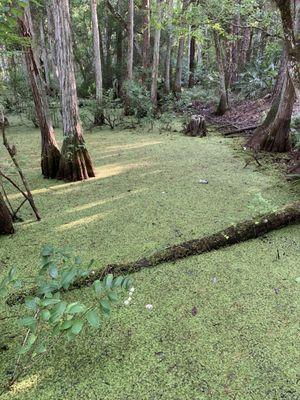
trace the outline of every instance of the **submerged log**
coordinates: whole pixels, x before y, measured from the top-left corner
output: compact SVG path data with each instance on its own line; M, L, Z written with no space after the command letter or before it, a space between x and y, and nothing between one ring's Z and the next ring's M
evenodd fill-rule
M260 237L271 231L282 228L291 224L300 223L300 200L288 205L282 209L272 213L260 216L251 220L245 221L227 228L212 235L178 244L156 252L147 258L143 258L136 261L125 264L113 264L101 269L93 271L88 277L79 279L67 290L71 290L91 285L95 281L102 278L108 274L114 274L115 276L124 275L136 272L144 268L150 268L163 263L171 262L191 256L197 255L233 245L242 242ZM7 304L11 306L19 302L23 302L28 295L34 296L37 288L33 288L26 292L21 292L12 296L7 300Z
M201 115L192 115L190 121L187 125L184 132L186 136L199 137L203 137L207 136L207 129L206 124L205 117Z

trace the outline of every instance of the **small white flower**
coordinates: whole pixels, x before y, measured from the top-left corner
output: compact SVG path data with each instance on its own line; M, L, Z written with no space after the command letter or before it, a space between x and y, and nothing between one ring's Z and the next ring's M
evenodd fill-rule
M135 290L135 288L133 287L128 291L131 293L133 293Z
M243 147L243 150L246 151L247 151L247 147Z
M129 300L125 300L124 302L125 306L127 306L131 303L130 302Z
M147 309L151 311L153 309L153 305L151 304L147 304L146 306L146 310Z
M130 295L128 298L129 303L132 299L132 297Z

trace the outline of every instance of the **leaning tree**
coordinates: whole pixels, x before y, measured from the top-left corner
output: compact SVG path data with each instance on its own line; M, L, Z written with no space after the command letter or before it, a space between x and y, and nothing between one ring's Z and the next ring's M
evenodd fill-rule
M70 12L68 0L52 0L52 5L54 25L58 75L60 90L60 99L64 137L58 174L58 178L68 181L79 181L95 176L92 161L84 141L79 113L77 92L73 59L73 55Z
M290 150L290 144L289 135L291 116L292 118L293 107L296 97L300 98L300 1L295 2L292 0L275 0L280 11L284 35L285 59L278 78L276 86L281 86L281 90L275 95L269 112L263 124L254 132L253 137L248 141L248 146L258 150L263 150L277 152L282 152ZM293 172L300 172L300 166L298 165Z
M33 97L38 124L41 132L41 163L42 173L45 178L56 178L60 160L60 151L57 144L51 118L48 101L45 89L45 85L43 80L37 55L35 53L35 38L29 4L25 9L22 17L18 18L21 35L25 40L23 48L29 80Z

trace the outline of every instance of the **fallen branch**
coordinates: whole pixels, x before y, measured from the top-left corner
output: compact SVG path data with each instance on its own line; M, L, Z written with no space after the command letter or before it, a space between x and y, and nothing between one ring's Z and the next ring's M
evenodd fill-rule
M136 272L144 268L150 268L163 263L172 262L191 256L197 255L233 245L242 242L260 237L271 231L282 228L288 225L300 222L300 200L289 205L278 211L265 215L231 226L226 229L212 235L202 238L193 240L169 247L163 250L153 253L150 257L141 259L127 264L116 264L108 265L106 268L93 271L88 277L77 280L69 290L72 290L91 285L95 280L102 279L105 274L124 275ZM24 301L27 296L34 296L36 292L36 288L32 288L27 291L20 292L11 296L6 303L11 306Z
M251 131L256 129L261 125L255 125L253 126L245 127L232 131L223 133L223 136L229 136L239 134L246 131Z
M2 132L3 144L7 150L14 165L17 170L21 180L23 184L26 191L26 195L22 190L19 189L20 191L23 195L28 201L36 217L37 221L41 221L41 218L38 211L36 206L26 178L17 160L16 155L16 150L15 145L11 147L6 136L5 129L5 124L2 124L1 129L2 127ZM2 112L0 116L2 121L4 120L4 116ZM2 176L4 177L3 173ZM13 186L17 187L16 185Z

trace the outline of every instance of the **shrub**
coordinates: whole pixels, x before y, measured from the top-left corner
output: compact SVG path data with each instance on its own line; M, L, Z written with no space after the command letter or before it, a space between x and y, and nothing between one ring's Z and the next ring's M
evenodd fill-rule
M107 275L104 279L95 280L91 288L94 294L93 304L86 304L80 301L68 300L64 299L64 292L70 288L76 280L89 276L92 272L93 261L86 266L80 257L75 257L61 250L56 250L50 246L45 246L41 253L41 264L39 270L33 278L35 286L34 294L26 297L21 316L16 317L22 331L22 339L19 347L16 351L17 357L15 365L7 383L7 387L13 385L18 379L23 374L46 353L54 346L59 343L65 338L72 340L82 332L84 327L88 326L95 329L99 329L102 319L110 314L112 305L120 301L120 292L129 291L129 297L124 304L128 304L131 299L134 289L130 278L120 276L115 278L111 275ZM17 277L17 272L14 267L0 284L0 295L3 301L1 313L6 310L10 287L17 291L26 283ZM8 318L12 318L10 311Z

